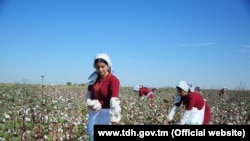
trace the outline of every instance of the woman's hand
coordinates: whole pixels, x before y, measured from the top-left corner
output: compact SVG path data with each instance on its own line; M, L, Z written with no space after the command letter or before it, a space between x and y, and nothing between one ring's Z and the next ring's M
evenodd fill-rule
M102 109L100 108L102 108L100 103L98 102L97 102L93 105L87 105L87 106L89 110L98 111Z
M120 125L120 122L111 122L112 125Z
M167 119L166 118L163 122L164 125L169 125L169 120Z
M93 110L93 106L87 106L88 111L89 110Z
M93 106L87 106L89 110L97 111L97 109Z

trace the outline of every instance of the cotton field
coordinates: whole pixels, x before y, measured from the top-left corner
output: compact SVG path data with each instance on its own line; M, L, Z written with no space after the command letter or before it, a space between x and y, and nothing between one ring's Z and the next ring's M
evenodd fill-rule
M53 141L82 140L88 136L85 133L85 129L88 118L88 113L84 101L84 96L86 92L86 86L70 86L42 85L44 86L19 83L14 84L0 84L0 141L25 141L32 140L43 141L44 140ZM143 125L161 125L174 101L176 90L168 87L164 88L159 88L155 93L154 107L149 107L149 103L146 99L142 100L138 99L138 94L133 91L131 87L121 87L120 95L122 110L122 124ZM250 91L242 89L236 90L228 90L226 97L220 97L218 94L220 90L214 89L202 90L203 97L207 99L211 106L212 118L209 124L224 125L243 125L250 124ZM175 120L179 119L181 115L181 112L175 116Z

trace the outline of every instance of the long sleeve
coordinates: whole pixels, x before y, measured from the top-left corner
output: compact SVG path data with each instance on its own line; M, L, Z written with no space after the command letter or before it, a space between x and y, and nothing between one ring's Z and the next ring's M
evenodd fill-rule
M121 118L121 112L120 99L116 97L112 97L110 101L110 110L111 118L111 122L120 122Z
M185 110L182 117L178 123L176 123L182 125L186 124L187 121L190 116L191 112L190 110Z
M85 96L85 101L87 104L87 100L88 101L91 99L91 92L89 91L88 90ZM88 100L88 99L89 99L89 100Z
M102 108L100 102L97 100L91 100L91 92L88 91L86 95L85 100L87 106L93 106L94 109L99 110Z
M177 104L181 102L181 96L179 95L178 94L175 98L174 104L175 104L172 108L167 116L167 117L169 121L173 120L173 118L175 114L179 109L179 106L176 106L180 104Z
M172 121L175 114L177 112L179 108L178 106L173 106L168 115L167 116L168 120L171 121Z

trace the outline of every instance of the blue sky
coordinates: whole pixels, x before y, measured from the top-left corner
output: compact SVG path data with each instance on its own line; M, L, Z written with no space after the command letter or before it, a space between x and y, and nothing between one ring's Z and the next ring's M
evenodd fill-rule
M136 84L142 84L149 87L174 87L179 80L185 80L195 85L199 85L203 88L220 88L226 86L230 89L241 87L250 90L250 2L245 0L125 0L23 0L0 0L0 82L13 82L42 83L41 75L45 75L43 83L64 84L68 82L77 83L85 83L89 75L94 71L93 62L96 53L107 53L111 58L116 75L120 80L122 86L132 86Z

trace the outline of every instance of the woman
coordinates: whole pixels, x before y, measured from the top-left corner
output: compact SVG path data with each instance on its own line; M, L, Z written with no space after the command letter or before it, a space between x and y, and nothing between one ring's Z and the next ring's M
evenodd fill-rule
M111 60L107 54L105 53L100 53L102 54L97 54L94 60L94 64L95 72L92 73L89 77L88 86L88 90L86 96L86 103L89 110L89 117L87 127L87 131L90 135L91 140L93 140L94 130L93 128L95 124L110 125L115 125L120 124L121 118L121 110L119 96L120 86L120 82L118 78L112 73L112 65Z
M219 94L221 96L225 96L226 95L227 87L224 87L220 89Z
M164 123L167 124L171 121L172 121L175 114L178 111L181 104L184 104L185 108L184 112L179 122L175 123L178 124L185 125L201 125L208 124L210 119L210 107L199 93L190 90L190 86L188 82L184 81L179 81L179 82L176 87L178 95L177 94L176 99L174 105L167 116L167 118Z
M157 89L158 88L149 89L149 88L142 85L135 85L133 89L136 93L137 91L139 95L139 97L142 101L144 98L149 99L150 105L148 106L152 107L154 103L154 93Z
M200 94L202 94L201 89L199 85L198 84L195 88L195 91Z

